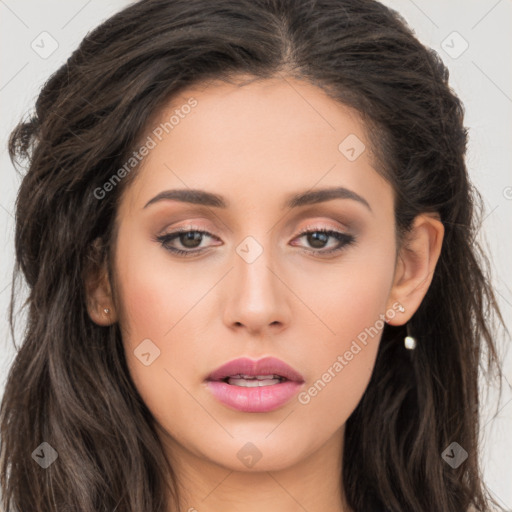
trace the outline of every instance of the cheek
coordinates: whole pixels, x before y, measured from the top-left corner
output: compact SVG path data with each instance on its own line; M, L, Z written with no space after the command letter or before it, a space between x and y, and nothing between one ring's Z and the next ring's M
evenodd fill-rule
M383 327L383 318L392 286L395 262L393 245L375 242L347 253L337 264L320 268L306 268L301 278L300 293L305 299L309 307L321 322L322 333L316 337L322 345L322 353L332 355L332 349L343 350L350 345L351 341L359 337L364 342L364 333L368 328L374 333L376 328L380 332Z
M131 345L136 344L146 338L157 340L164 340L166 335L171 331L184 307L185 295L193 293L182 277L182 272L169 273L169 264L164 252L159 244L149 240L147 234L137 232L135 227L131 236L126 233L121 226L118 244L116 248L116 275L121 305L121 323L123 332L127 337Z
M310 345L310 354L307 387L299 398L299 402L311 412L310 418L315 418L319 428L329 427L333 430L347 419L356 407L365 391L371 377L384 324L387 303L393 280L394 262L394 254L393 247L384 248L380 246L347 257L335 272L329 271L329 276L325 275L315 293L308 295L309 303L323 322L316 327L324 333L315 335L316 343Z
M127 364L133 381L142 398L152 412L174 405L179 410L190 405L191 400L180 385L184 381L177 370L185 368L188 375L199 375L201 371L198 362L198 350L191 341L195 339L205 339L205 334L200 335L197 315L201 309L199 302L205 291L205 284L184 271L170 271L169 262L164 251L156 244L149 246L147 240L139 243L135 237L125 236L121 230L116 252L116 278L121 306L120 326Z

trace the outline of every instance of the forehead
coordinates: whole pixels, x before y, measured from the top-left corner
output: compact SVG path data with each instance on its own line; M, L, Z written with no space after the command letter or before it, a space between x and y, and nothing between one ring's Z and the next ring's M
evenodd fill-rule
M371 151L364 124L356 111L332 99L321 89L309 83L289 78L277 78L246 83L211 82L186 89L172 99L152 120L145 136L152 140L152 148L143 160L134 183L138 206L150 196L169 188L183 187L223 191L229 196L230 189L239 197L254 197L256 203L271 191L292 191L315 187L340 185L363 191L373 185L377 187L389 187L375 170Z
M232 152L237 150L236 142L243 139L246 145L252 137L252 147L261 147L286 149L285 143L291 143L294 147L299 139L306 137L317 143L317 136L327 137L326 142L336 142L341 135L358 132L361 139L365 138L365 128L357 111L332 99L321 89L305 81L288 78L273 78L264 80L241 81L236 83L212 82L187 89L174 98L169 103L153 121L153 125L165 128L165 123L174 118L175 124L170 131L176 136L190 128L201 134L201 141L214 140L215 145L225 143L232 146ZM187 105L192 97L198 104L193 108L188 110ZM180 119L176 119L176 114L180 114ZM279 130L279 138L274 137ZM180 110L187 111L184 116ZM338 149L335 143L334 150Z

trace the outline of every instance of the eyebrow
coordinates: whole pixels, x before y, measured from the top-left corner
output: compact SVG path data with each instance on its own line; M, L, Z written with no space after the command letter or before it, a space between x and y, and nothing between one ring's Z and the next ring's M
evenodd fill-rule
M370 212L372 210L368 201L358 194L344 187L335 187L308 191L292 195L284 203L283 208L296 208L308 205L315 204L335 199L348 199L356 201L364 205ZM145 208L154 203L164 200L171 200L200 205L225 209L229 207L229 203L223 196L213 193L196 189L175 189L173 190L166 190L158 194L146 203Z

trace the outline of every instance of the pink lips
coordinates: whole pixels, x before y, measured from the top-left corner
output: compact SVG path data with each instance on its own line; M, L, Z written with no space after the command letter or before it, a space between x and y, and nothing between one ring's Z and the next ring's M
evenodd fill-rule
M257 361L247 358L241 358L233 360L223 365L210 374L206 380L208 388L221 403L233 409L245 412L269 412L285 404L298 392L304 382L303 376L281 360L271 357L267 357ZM255 376L275 375L280 377L281 382L269 385L253 387L244 387L231 384L224 381L227 377L234 377L238 375Z

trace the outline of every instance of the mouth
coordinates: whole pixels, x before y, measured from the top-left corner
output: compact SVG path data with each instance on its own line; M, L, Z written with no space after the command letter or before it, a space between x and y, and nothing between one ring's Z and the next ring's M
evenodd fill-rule
M247 358L239 358L225 364L213 371L205 380L209 389L215 398L229 408L245 412L268 412L279 408L291 399L304 384L304 379L301 374L287 364L277 358L267 357L257 361Z
M302 375L288 364L281 360L273 357L267 357L256 361L249 358L243 357L231 361L221 366L215 370L208 376L206 380L213 381L223 381L231 385L238 385L246 387L251 387L271 385L277 384L284 381L304 382Z
M238 374L238 375L226 377L221 381L231 385L246 387L258 387L274 385L289 380L279 375L259 375L255 376L243 374Z

